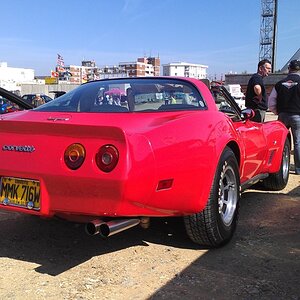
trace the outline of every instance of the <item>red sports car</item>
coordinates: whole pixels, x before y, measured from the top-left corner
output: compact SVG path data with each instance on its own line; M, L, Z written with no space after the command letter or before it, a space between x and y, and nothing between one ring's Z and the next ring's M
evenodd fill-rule
M254 112L248 109L241 111L227 91L221 87L217 103L208 87L199 80L187 78L147 77L100 80L86 83L54 100L34 109L0 116L0 139L1 143L0 170L1 187L0 194L0 209L47 217L58 217L73 221L86 223L86 232L108 236L138 224L149 226L149 218L183 216L188 236L196 243L210 247L217 247L229 241L236 227L241 191L260 181L270 190L279 190L285 187L289 178L290 150L290 135L284 125L277 121L258 123L251 121ZM113 90L121 93L109 93Z

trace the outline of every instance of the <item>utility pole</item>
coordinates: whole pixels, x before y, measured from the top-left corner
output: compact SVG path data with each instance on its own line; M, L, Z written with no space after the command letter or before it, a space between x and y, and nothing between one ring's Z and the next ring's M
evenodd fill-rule
M259 60L265 59L269 59L272 64L272 74L275 70L276 60L276 48L277 26L277 4L278 0L261 0L261 4L262 8L261 13L260 39Z

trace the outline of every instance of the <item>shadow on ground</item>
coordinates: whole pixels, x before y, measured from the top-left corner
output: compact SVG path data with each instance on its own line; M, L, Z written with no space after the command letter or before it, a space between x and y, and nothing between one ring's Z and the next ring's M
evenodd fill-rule
M189 297L205 299L299 299L300 249L300 231L299 227L300 205L300 186L286 194L248 191L243 194L241 202L240 218L236 234L231 242L222 248L209 251L184 270L179 272L175 278L152 295L151 299L179 299ZM181 219L157 219L152 222L152 226L147 230L136 227L104 240L97 236L92 237L85 234L83 225L57 220L46 220L24 215L0 212L1 239L0 256L39 264L35 271L55 276L96 256L117 251L138 245L147 247L148 243L154 243L187 249L199 249L186 236Z
M149 229L145 230L138 226L125 231L105 239L101 238L100 235L90 236L85 233L84 224L78 224L56 219L49 220L21 214L1 211L0 214L0 224L1 228L0 235L1 244L0 251L0 257L6 257L18 260L35 263L41 265L35 269L40 273L45 273L54 276L74 267L96 256L117 251L138 245L148 247L147 240L160 244L169 244L175 247L186 248L197 248L186 236L183 228L182 219L166 219L158 218L152 221Z
M153 294L152 299L264 299L300 299L299 277L300 271L300 186L285 195L280 193L269 193L248 191L243 194L241 202L240 218L236 234L231 242L222 248L209 251L176 276L173 280Z

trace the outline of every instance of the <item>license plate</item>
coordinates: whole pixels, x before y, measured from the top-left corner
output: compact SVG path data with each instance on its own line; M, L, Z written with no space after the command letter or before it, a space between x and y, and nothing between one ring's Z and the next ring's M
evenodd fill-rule
M11 206L21 207L30 209L39 210L40 208L40 182L38 181L18 178L2 177L1 181L0 204Z

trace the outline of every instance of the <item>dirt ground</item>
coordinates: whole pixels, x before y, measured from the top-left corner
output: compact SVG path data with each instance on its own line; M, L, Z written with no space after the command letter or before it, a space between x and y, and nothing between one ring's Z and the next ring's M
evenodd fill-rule
M87 236L82 225L56 220L46 220L24 215L0 211L0 271L0 299L56 299L170 299L300 299L300 178L291 171L289 185L281 192L271 192L260 190L248 190L243 193L240 208L240 215L237 230L231 242L222 248L211 250L202 249L193 244L186 236L181 219L155 219L148 230L135 227L104 240L97 236Z

